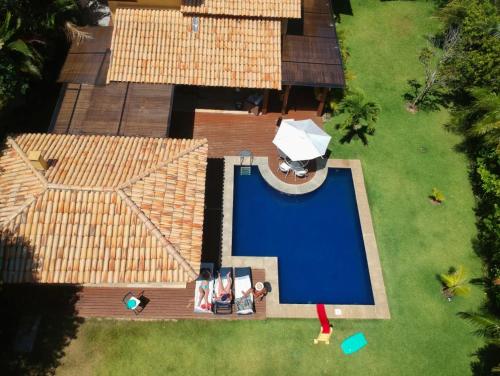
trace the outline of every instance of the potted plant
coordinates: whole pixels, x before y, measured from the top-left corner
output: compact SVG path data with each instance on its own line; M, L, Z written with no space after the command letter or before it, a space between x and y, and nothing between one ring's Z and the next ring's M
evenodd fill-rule
M429 196L429 198L433 204L438 205L442 204L445 199L445 197L443 193L436 188L433 188L431 193Z
M453 267L449 269L448 273L439 274L439 278L442 284L442 292L449 302L453 297L458 296L467 296L470 292L470 287L467 279L465 269L460 265L457 269L453 268Z

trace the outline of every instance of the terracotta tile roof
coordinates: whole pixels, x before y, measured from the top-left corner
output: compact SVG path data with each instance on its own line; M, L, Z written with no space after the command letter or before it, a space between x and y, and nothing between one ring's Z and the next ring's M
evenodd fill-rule
M181 0L181 11L185 13L207 14L220 15L228 15L253 17L288 18L301 18L301 0L248 0L244 1L240 0Z
M6 149L0 159L0 233L0 280L10 283L21 282L98 284L115 284L188 282L195 278L200 265L202 236L207 148L207 140L187 140L43 134L26 134L8 140ZM33 168L26 156L28 151L40 150L50 165L47 171L41 172Z
M197 32L192 31L193 17L183 16L180 11L163 9L159 10L130 8L116 10L113 34L111 62L107 81L118 81L235 87L264 88L281 89L281 46L280 41L281 25L279 20L271 20L219 17L199 17L199 28Z

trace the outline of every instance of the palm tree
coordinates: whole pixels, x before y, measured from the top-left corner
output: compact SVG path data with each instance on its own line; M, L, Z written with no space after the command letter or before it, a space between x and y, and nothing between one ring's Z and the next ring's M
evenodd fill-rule
M475 99L469 111L468 117L472 124L469 133L473 136L482 137L487 145L494 147L499 155L500 153L500 96L496 93L486 88L473 88L471 93Z
M375 102L366 102L363 92L357 91L352 91L346 95L346 96L339 106L339 112L348 114L346 118L339 128L346 130L346 134L342 137L341 142L349 142L353 139L360 139L364 145L368 144L367 135L373 135L375 131L374 125L378 118L380 112L380 108Z
M460 312L456 314L462 318L468 321L472 324L477 328L474 333L478 336L485 338L487 344L491 346L498 349L500 346L500 320L497 318L492 316L479 314L474 312ZM500 362L497 357L492 369L491 368L492 375L500 375Z
M464 267L459 265L458 269L452 269L447 273L440 274L439 277L444 286L443 293L450 301L453 296L467 296L470 292L470 286L468 286L468 281L466 277L466 273Z
M4 19L0 25L0 54L5 53L11 56L16 61L19 63L19 69L23 72L39 78L40 76L40 69L41 59L37 52L23 40L15 36L21 25L21 20L17 19L13 24L11 12L6 11Z
M500 346L500 321L498 318L477 313L473 312L460 312L456 315L468 321L472 324L478 328L474 333L479 336L485 338L488 343L493 345Z

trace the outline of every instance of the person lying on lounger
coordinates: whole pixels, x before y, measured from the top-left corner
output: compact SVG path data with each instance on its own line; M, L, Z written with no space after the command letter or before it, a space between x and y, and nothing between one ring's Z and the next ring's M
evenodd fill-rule
M226 276L227 283L224 287L223 282L220 274L219 272L218 281L218 286L215 298L216 301L226 303L226 302L230 302L232 299L232 293L231 289L232 285L231 272L228 272Z
M209 281L211 277L211 274L209 270L203 270L201 274L201 275L203 279L201 282L199 289L200 294L199 297L198 305L197 306L207 310L210 309L209 298L209 294L210 290ZM202 306L202 301L206 302Z
M246 291L241 291L243 295L243 297L246 297L253 293L254 299L261 298L261 300L269 293L268 288L265 284L261 282L257 282L254 287L252 287Z

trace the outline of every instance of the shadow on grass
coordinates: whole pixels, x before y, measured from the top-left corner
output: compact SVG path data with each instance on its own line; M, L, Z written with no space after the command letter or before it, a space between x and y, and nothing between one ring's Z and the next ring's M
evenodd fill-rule
M82 320L76 316L75 304L78 299L79 286L71 285L44 285L32 283L4 283L12 278L21 277L18 271L19 265L23 265L21 252L28 253L25 265L36 265L30 243L3 230L0 245L2 252L3 262L1 267L0 304L0 368L3 375L39 375L54 374L62 358L65 354L64 350L71 340L76 337L77 331ZM22 275L27 281L36 277L25 273L31 273L30 268L26 267Z
M479 348L474 354L479 359L472 362L471 365L472 374L475 376L485 376L500 375L500 369L495 372L494 369L500 367L500 347L490 344Z
M341 15L346 15L353 16L353 11L350 0L335 0L332 5L332 9L334 14L339 22L340 22L341 18Z

